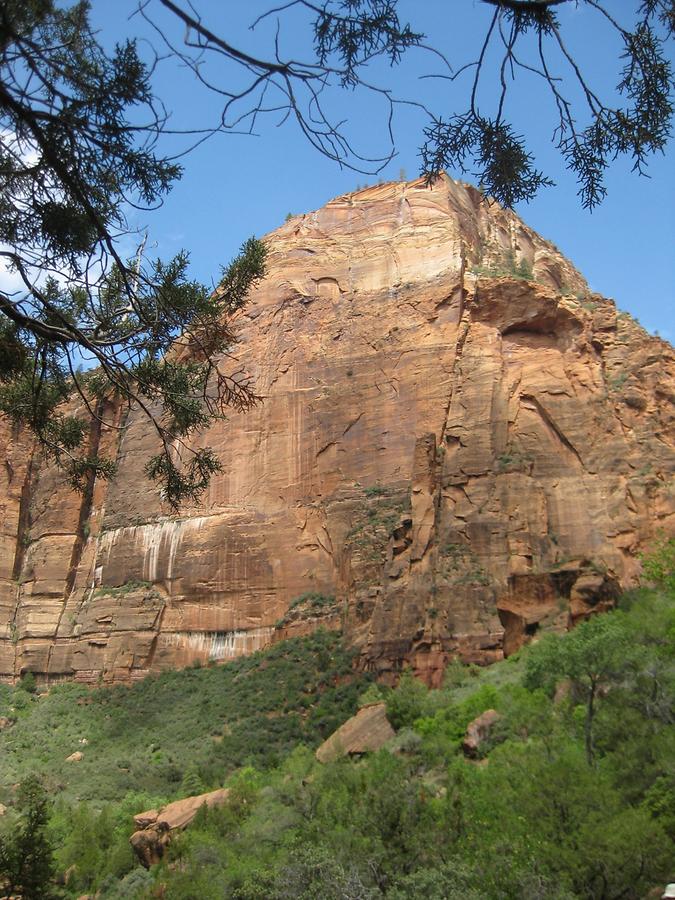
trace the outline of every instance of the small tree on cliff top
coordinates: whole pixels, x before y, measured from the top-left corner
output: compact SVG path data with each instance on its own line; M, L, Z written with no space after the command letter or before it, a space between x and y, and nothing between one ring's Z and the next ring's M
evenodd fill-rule
M190 435L230 408L245 409L256 401L254 388L229 354L235 341L233 322L250 289L264 274L265 247L253 239L228 269L214 295L188 277L185 252L168 261L147 258L140 235L130 255L121 248L135 242L127 211L157 206L181 173L180 165L159 153L158 141L168 130L168 115L150 85L153 68L166 54L179 60L221 103L216 127L200 129L198 141L215 131L253 130L264 115L294 119L312 145L329 158L360 171L378 172L394 155L394 144L380 159L370 160L353 148L340 113L333 117L327 107L331 87L369 92L386 104L388 129L398 101L387 87L372 84L365 72L378 56L395 65L413 47L441 67L428 74L453 81L467 76L468 107L462 112L430 114L421 153L424 173L431 181L445 166L473 174L485 192L508 206L533 196L549 180L505 116L509 83L518 75L533 76L548 85L555 121L554 142L578 180L582 204L591 208L604 197L603 172L614 157L627 154L641 173L649 154L663 150L670 134L673 109L673 71L665 49L675 33L674 0L641 0L630 24L620 24L609 4L596 0L480 0L491 13L477 57L454 67L410 25L400 22L395 0L293 0L261 13L251 27L272 16L309 26L312 49L304 62L282 57L278 40L267 55L253 55L210 28L195 4L174 0L139 0L138 14L150 22L160 43L149 66L141 58L134 40L106 52L91 29L85 0L65 8L53 0L3 0L0 17L0 255L17 276L17 290L0 292L0 408L17 423L27 423L79 489L115 471L89 437L90 416L114 427L108 402L113 395L144 413L154 425L162 448L147 464L147 474L160 482L171 505L196 499L220 465L212 450L191 445ZM622 49L616 101L601 99L567 48L559 10L580 2L597 14L599 26L619 39ZM500 84L497 108L486 113L480 99L484 82ZM88 411L86 416L63 413L63 402L74 394ZM184 28L183 42L170 35L166 21ZM581 108L570 99L569 83L583 96ZM97 367L93 374L81 375L79 363Z

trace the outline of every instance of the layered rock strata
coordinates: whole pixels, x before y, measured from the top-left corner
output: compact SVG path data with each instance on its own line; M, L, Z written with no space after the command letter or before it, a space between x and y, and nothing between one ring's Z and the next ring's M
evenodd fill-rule
M510 213L485 203L473 188L443 178L430 188L419 182L378 186L338 198L316 212L294 218L267 238L270 271L239 318L239 363L249 371L264 402L252 411L212 425L196 442L214 447L224 465L200 505L172 516L143 474L144 462L156 451L154 431L142 415L101 410L114 428L92 424L90 444L117 457L119 471L111 484L96 483L80 496L35 452L29 435L3 427L0 541L0 677L10 681L29 669L41 679L125 680L199 660L224 660L323 624L342 628L361 651L360 664L391 680L404 665L436 684L451 657L482 663L501 658L543 627L562 627L613 603L620 588L636 582L639 553L659 529L674 530L675 358L670 344L649 335L610 301L595 295L559 252ZM295 602L303 594L321 601Z

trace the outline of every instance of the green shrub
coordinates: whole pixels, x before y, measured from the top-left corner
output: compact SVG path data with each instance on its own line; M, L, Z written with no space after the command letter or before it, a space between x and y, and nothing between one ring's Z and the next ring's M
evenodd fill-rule
M500 259L489 265L484 265L481 261L472 267L471 272L476 275L496 278L499 277L509 277L528 281L533 280L533 272L531 264L523 258L517 264L514 251L511 249L503 252Z
M358 704L359 708L383 701L385 696L383 690L376 684L371 684L363 694L358 699Z
M667 591L675 598L675 538L660 535L649 550L641 556L643 573L646 580Z
M17 688L30 694L35 694L37 690L37 684L34 672L28 671L23 673L18 683Z
M393 727L397 730L404 727L410 727L425 713L428 690L422 682L415 678L410 670L406 670L401 677L397 689L391 692L387 698L387 716Z
M382 496L387 494L387 488L379 484L375 484L375 485L364 487L364 495L367 497L375 497Z

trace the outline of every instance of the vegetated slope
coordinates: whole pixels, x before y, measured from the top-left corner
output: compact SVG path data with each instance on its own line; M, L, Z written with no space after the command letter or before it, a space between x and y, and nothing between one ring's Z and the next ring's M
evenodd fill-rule
M224 466L200 504L173 513L143 476L157 438L144 417L131 413L122 433L103 429L99 446L119 461L115 480L95 485L91 498L74 494L57 471L34 454L29 437L0 427L0 587L0 677L11 681L28 670L46 684L65 678L87 682L133 680L153 671L246 654L281 637L309 631L319 619L342 630L361 651L362 665L394 680L401 665L410 665L431 684L438 684L449 658L483 663L502 658L542 628L559 627L608 605L639 576L639 551L659 528L674 528L675 506L669 483L675 470L675 356L669 344L647 333L610 301L590 292L582 277L554 246L469 186L442 177L431 188L422 181L381 185L334 199L321 209L292 219L267 237L269 272L238 319L238 359L266 401L244 415L233 414L193 439L214 448ZM293 608L293 599L308 592L336 599L335 609Z
M64 729L74 740L87 726L93 742L83 748L97 760L99 775L91 767L69 777L66 798L85 792L94 802L57 801L50 828L57 849L58 870L70 873L64 891L70 898L98 891L99 900L637 900L672 877L675 858L675 583L671 568L674 544L662 544L662 558L669 556L670 575L660 566L649 570L661 580L661 589L637 591L623 597L619 609L582 623L566 636L551 635L486 670L459 664L450 665L442 689L430 690L407 674L396 689L352 681L335 686L348 672L349 656L341 650L337 636L319 632L219 669L173 672L130 689L94 691L95 704L75 706L71 697L82 690L70 684L30 702L13 728L22 745L12 747L13 765L3 776L6 798L12 795L6 781L27 770L43 753L27 739L31 722L36 726L36 744L49 748L42 761L45 772L75 744L48 738L49 732ZM164 795L181 796L225 782L231 787L229 803L200 815L184 833L175 838L161 864L146 871L133 859L127 839L134 828L130 815L152 805L159 797L129 795L100 806L111 790L146 786ZM384 750L355 760L318 764L311 748L324 731L343 720L362 690L361 703L384 697L396 735ZM468 722L490 708L500 714L486 739L470 760L460 749ZM142 753L123 785L106 772L125 749L127 761ZM223 733L223 718L233 723L229 737L204 754L204 722ZM49 778L52 789L65 777L64 766ZM322 692L319 666L331 663Z
M270 767L300 742L314 747L356 710L356 698L371 678L352 672L353 651L346 650L336 633L320 632L306 639L295 639L224 666L190 668L177 673L168 671L134 685L96 689L67 682L53 687L45 697L0 685L1 715L16 721L0 733L0 803L12 799L12 785L32 773L42 777L50 792L70 801L91 801L99 806L131 792L141 792L165 799L174 796L187 772L198 772L206 784L220 784L228 772L247 764ZM79 751L84 755L80 762L67 761L67 757Z

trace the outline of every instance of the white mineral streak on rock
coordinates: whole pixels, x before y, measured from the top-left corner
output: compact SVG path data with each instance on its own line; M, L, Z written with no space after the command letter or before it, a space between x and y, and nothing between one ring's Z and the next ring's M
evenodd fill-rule
M171 646L183 649L187 649L209 659L218 661L231 659L254 652L269 644L274 629L270 627L260 627L252 629L221 632L178 632L166 634L166 642Z
M646 332L589 288L570 263L508 211L482 203L477 190L443 177L430 186L422 181L378 185L329 202L322 210L295 218L268 236L268 276L254 289L239 322L238 361L267 402L210 425L193 445L212 447L224 465L197 506L182 509L182 522L170 516L142 471L157 442L142 412L131 410L118 453L115 432L101 437L119 466L114 482L95 485L90 524L104 527L95 552L89 541L73 573L74 545L84 507L58 469L33 457L32 439L0 420L0 458L11 477L0 487L0 679L11 681L22 668L58 678L129 680L160 669L259 649L292 600L308 591L341 597L346 639L360 649L362 666L392 681L405 663L431 686L440 685L448 659L484 664L516 651L538 627L562 627L610 605L617 590L637 582L640 554L658 530L675 528L675 498L672 494L675 362L672 347ZM142 581L154 581L156 591L114 589ZM534 280L514 277L513 264L532 268ZM305 634L325 619L309 617L294 632ZM31 521L31 545L23 550L25 514Z
M129 526L105 532L101 535L99 547L99 563L104 566L109 561L111 552L118 540L123 538L138 548L143 560L143 580L153 583L164 581L170 584L173 579L176 556L183 538L188 531L199 531L208 517L196 517L188 520L168 520L135 526ZM160 560L166 560L166 566L160 565Z

